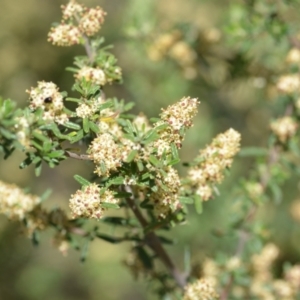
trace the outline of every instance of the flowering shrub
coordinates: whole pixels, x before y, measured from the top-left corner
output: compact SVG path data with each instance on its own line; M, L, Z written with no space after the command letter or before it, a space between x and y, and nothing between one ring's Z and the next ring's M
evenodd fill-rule
M104 92L107 85L122 81L122 73L116 59L99 35L106 13L101 7L89 8L72 0L62 7L62 21L50 30L47 41L57 46L81 45L87 55L74 57L74 66L67 69L75 74L72 90L77 96L69 97L68 92L60 90L56 83L41 81L26 91L29 96L29 105L24 109L17 108L13 101L0 98L0 148L6 159L16 150L23 151L27 157L20 165L20 169L34 164L36 176L41 175L43 163L52 168L69 159L86 160L93 170L89 179L77 174L73 176L82 187L69 197L69 210L43 208L43 202L49 195L35 196L23 191L15 185L0 181L0 213L21 224L24 232L36 243L36 236L51 227L54 231L54 244L65 256L72 247L78 250L76 239L83 238L87 243L97 238L113 243L131 242L132 248L124 263L136 278L143 276L154 286L153 291L161 297L172 296L186 300L241 299L297 299L300 295L300 264L286 262L280 276L275 276L272 267L280 255L280 250L265 233L258 217L260 208L264 205L278 202L282 199L281 187L299 166L299 88L300 36L289 33L285 58L285 70L274 70L264 61L260 62L273 75L264 79L265 70L249 75L260 88L267 86L272 90L270 98L274 103L281 102L269 123L270 137L264 147L241 148L241 134L233 128L226 128L192 160L183 164L187 169L184 175L177 169L181 163L179 152L183 145L186 133L194 124L194 118L202 104L195 98L185 96L163 109L157 118L149 119L143 114L134 115L131 111L133 104L114 98L107 98ZM201 214L205 208L205 202L219 195L218 186L229 172L235 157L238 153L242 156L255 156L257 160L248 176L240 180L232 190L232 216L227 231L238 238L232 254L224 253L202 259L200 271L194 271L189 261L187 271L181 272L164 247L170 241L160 233L188 222L190 207L194 207L197 213ZM172 60L188 81L199 78L212 86L224 85L229 80L228 61L234 62L237 57L224 57L217 51L209 51L219 44L223 35L214 27L195 36L195 43L188 43L186 33L175 26L164 33L149 35L149 46L144 53L155 63L166 58ZM240 55L246 55L250 46L246 49L238 43L241 37L260 36L263 26L271 39L286 39L288 23L282 20L281 15L289 8L288 4L266 6L268 1L249 1L249 4L233 5L230 11L234 16L225 29L232 34L229 43L235 42ZM207 72L197 66L199 59L207 55L222 63L223 74L216 80L210 80ZM94 220L123 228L123 235L117 237L101 231L97 225L92 229L87 225ZM207 53L203 53L195 46L200 38L208 43ZM299 221L299 203L295 203L292 210L294 218ZM267 15L271 24L262 22ZM69 145L80 145L79 151Z

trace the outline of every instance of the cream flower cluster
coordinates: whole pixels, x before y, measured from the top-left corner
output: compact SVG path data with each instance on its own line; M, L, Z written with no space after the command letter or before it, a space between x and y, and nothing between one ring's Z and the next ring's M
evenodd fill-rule
M103 216L104 208L102 207L102 203L109 203L114 204L118 203L118 200L114 198L114 195L112 191L108 190L101 194L100 189L97 184L93 183L87 186L86 186L81 190L76 191L76 193L72 195L69 201L69 206L71 210L73 218L77 218L82 217L99 219Z
M53 121L58 123L63 124L68 121L68 117L63 111L64 106L63 101L63 97L59 92L58 88L54 83L50 82L42 81L38 82L38 86L34 88L32 86L31 90L25 90L29 94L30 102L29 108L34 111L39 108L43 109L43 114L42 118L46 121Z
M279 251L277 247L273 244L268 244L262 249L261 253L253 255L251 259L252 269L253 275L252 273L253 279L250 286L250 291L251 295L259 298L260 299L282 299L291 300L296 299L296 295L299 291L300 285L300 265L294 265L289 269L284 271L284 275L282 279L274 279L272 272L272 266L274 262L279 256Z
M232 159L235 154L239 151L240 147L240 143L241 137L239 133L233 129L229 129L224 133L219 135L213 140L212 144L201 150L199 155L195 160L200 162L188 171L188 177L192 182L196 188L196 193L205 201L212 197L212 189L210 185L214 183L219 183L224 179L223 170L230 167L232 163Z
M32 115L31 117L26 118L23 116L17 118L14 127L16 134L17 139L20 144L26 149L29 149L30 147L30 137L29 139L31 121L33 121Z
M53 45L62 46L70 46L75 45L80 43L82 36L81 32L80 32L79 28L71 24L61 24L59 25L51 28L49 33L48 36L48 41L52 43Z
M300 265L298 264L292 266L284 269L282 278L274 278L273 271L273 267L274 263L279 256L279 250L277 246L271 243L267 243L259 253L253 254L247 261L242 261L239 257L235 256L231 257L223 264L217 264L217 262L211 259L205 259L202 265L201 273L204 279L206 279L215 290L219 289L223 289L222 284L222 275L226 272L232 272L239 269L241 273L246 271L247 277L252 276L248 286L241 286L237 283L233 282L229 298L234 297L234 299L277 299L294 300L299 296L300 288ZM199 299L195 297L194 299Z
M179 101L179 102L169 106L165 109L162 109L161 118L164 121L168 123L173 130L174 131L179 131L183 126L187 128L189 128L193 126L192 120L195 116L197 113L197 108L199 103L197 99L196 98L184 97L184 98Z
M83 14L80 20L79 25L79 29L86 34L86 35L91 36L97 33L101 28L102 23L104 22L104 18L106 14L100 7L96 7L96 8L89 9L85 14Z
M300 92L300 78L298 74L290 74L288 75L284 75L279 78L276 84L277 89L281 92L289 94L297 92Z
M197 75L197 71L195 67L195 63L197 58L197 55L190 45L182 39L182 34L177 30L170 33L165 33L158 36L157 38L148 49L148 55L150 59L154 61L160 61L163 57L168 56L178 63L182 67L184 75L187 79L193 79Z
M4 183L5 182L0 181L0 213L6 215L9 219L16 220L23 220L27 214L33 210L40 202L40 198L36 196L30 194L26 194L18 187L16 185Z
M122 150L121 146L116 143L112 135L108 133L104 133L99 135L93 140L88 150L90 157L94 162L96 164L96 168L94 172L101 176L110 174L110 171L116 170L121 164L124 158L122 154Z
M173 167L169 167L165 170L166 174L163 178L159 173L157 176L157 185L158 191L151 193L149 198L154 207L154 214L159 218L164 218L168 216L172 212L173 212L180 207L179 196L179 190L181 185L179 176L177 171ZM164 188L160 186L159 181L165 186Z
M219 299L219 295L218 295L210 281L204 278L202 278L193 283L186 286L184 295L183 300L215 300Z
M155 124L155 128L165 124L169 126L160 131L159 132L160 138L147 146L149 152L152 152L152 149L157 149L157 155L161 156L164 152L169 153L171 149L171 144L173 143L178 147L176 148L181 148L181 143L184 137L180 134L180 130L184 127L185 128L189 128L193 126L192 119L196 114L198 110L197 109L199 103L196 98L185 97L176 103L167 107L167 108L163 110L160 116L162 120Z
M66 5L62 5L61 7L62 11L63 19L69 19L73 17L76 17L76 15L80 14L85 11L85 7L83 5L79 4L74 0L72 0Z
M91 8L93 9L88 9L84 6L78 3L74 0L70 0L68 4L62 6L62 10L63 20L58 26L52 27L48 35L48 41L54 45L61 46L69 46L81 43L84 35L91 36L95 34L100 30L104 20L106 14L101 7Z
M285 142L296 134L298 128L298 124L297 123L293 118L289 116L285 116L274 121L270 124L271 129L281 142Z
M94 68L86 66L85 66L81 68L75 76L78 79L83 79L83 77L86 81L90 81L101 86L105 85L107 83L107 79L105 74L103 70L99 68Z
M101 96L98 97L93 99L92 99L84 103L81 103L76 109L76 113L78 117L83 118L87 118L93 116L95 112L97 112L99 108L100 104L101 104L104 102Z

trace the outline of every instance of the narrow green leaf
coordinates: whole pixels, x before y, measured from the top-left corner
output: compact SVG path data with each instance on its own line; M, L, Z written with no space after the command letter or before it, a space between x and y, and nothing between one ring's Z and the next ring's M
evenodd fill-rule
M66 101L80 103L82 102L82 100L77 98L68 97L67 96Z
M83 118L83 129L85 133L88 133L89 131L89 120L87 118Z
M142 262L144 266L146 269L151 270L153 269L153 263L152 258L146 251L143 247L136 247L136 250L139 258Z
M37 163L41 162L41 157L37 156L32 160L33 165L34 164L38 164Z
M65 153L64 150L56 150L58 151L54 151L48 154L46 155L51 158L55 158L64 156Z
M120 185L124 183L124 177L123 177L119 176L121 177L116 177L110 180L108 184L108 186L115 185Z
M83 130L80 130L75 137L71 137L70 140L71 143L73 143L77 142L83 138L84 134L83 135Z
M143 138L142 143L146 145L158 139L159 137L159 135L153 130L149 131L151 132L146 133L144 137Z
M35 169L35 174L37 177L40 176L42 168L42 162L40 162L36 164Z
M85 262L86 259L88 254L89 244L90 246L90 242L88 239L83 246L81 253L81 254L80 258L81 262Z
M31 139L31 144L37 149L41 151L43 150L43 149L42 145L38 144L36 141L32 140Z
M9 131L3 128L0 128L0 135L2 134L5 138L10 139L14 139L15 137L16 136Z
M174 159L174 160L178 160L179 158L178 150L175 144L173 143L171 143L171 149L172 155Z
M68 121L69 122L65 122L63 125L68 128L76 130L80 130L81 128L78 124Z
M242 157L251 156L266 156L268 154L268 150L266 148L256 147L248 147L241 149L239 153L238 152L238 156Z
M117 198L125 198L133 196L132 195L132 193L123 192L119 192L115 194L114 197Z
M86 186L91 184L89 181L79 175L74 175L74 179L78 182L83 186Z
M196 195L194 196L195 200L195 208L197 213L200 214L203 212L203 205L201 197L198 195Z
M179 199L180 203L185 204L192 204L194 203L194 199L190 197L186 197L183 196L179 197Z
M137 163L138 170L141 172L144 170L144 167L143 163L139 160Z
M169 166L175 165L179 163L180 163L180 159L174 159L170 161L166 164Z
M48 152L51 150L52 146L52 145L51 141L46 141L48 142L44 142L43 145L43 152L47 153Z
M105 234L97 233L97 235L96 236L101 239L113 244L117 244L123 242L125 239L126 241L126 239L115 237L110 236Z
M159 125L154 128L155 131L158 132L169 127L170 125L166 123L162 123L164 124Z
M52 192L52 190L51 189L47 189L40 197L40 201L42 202L46 200L47 198L48 200L48 198Z
M99 107L99 109L100 111L105 109L110 108L113 106L113 102L110 100L105 101L103 104L102 103Z
M151 155L150 154L149 159L150 163L155 166L157 167L160 166L160 162L155 156Z
M39 140L43 142L49 142L49 138L45 136L41 133L36 131L33 131L32 135Z
M126 162L130 163L135 157L138 152L137 150L132 150L134 151L131 151L126 159Z
M282 199L282 191L278 184L275 182L270 182L269 185L269 187L272 193L273 197L273 202L274 200L275 204L277 204L281 203Z
M117 209L121 207L118 205L118 204L106 202L101 202L101 206L104 208L112 208Z
M130 102L126 104L123 109L124 112L132 109L135 105L135 103L134 102Z
M107 223L118 226L125 226L132 225L132 221L129 219L121 217L116 217L113 216L109 217L105 217L101 219L102 222ZM133 218L132 220L134 220Z
M172 245L175 244L175 241L171 239L167 238L163 236L158 236L159 240L163 243L162 244Z
M102 174L105 174L107 172L107 168L106 167L105 162L101 161L100 164L100 169Z
M89 126L90 128L93 132L98 133L100 132L99 126L95 123L91 121L89 121Z

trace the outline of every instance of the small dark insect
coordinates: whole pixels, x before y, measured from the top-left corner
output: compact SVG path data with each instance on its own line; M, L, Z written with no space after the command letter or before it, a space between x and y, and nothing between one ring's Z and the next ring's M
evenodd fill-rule
M44 99L44 103L51 103L52 101L52 97L48 97Z

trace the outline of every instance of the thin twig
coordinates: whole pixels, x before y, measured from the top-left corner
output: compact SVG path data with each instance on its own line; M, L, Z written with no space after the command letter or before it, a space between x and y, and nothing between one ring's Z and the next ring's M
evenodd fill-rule
M183 289L186 284L186 275L180 273L163 247L160 240L155 233L152 231L145 234L145 241L148 246L155 252L164 264L169 270L179 287ZM133 197L130 197L125 200L131 209L136 217L143 228L147 227L148 223L137 206ZM125 186L126 193L127 192L133 193L128 186Z

